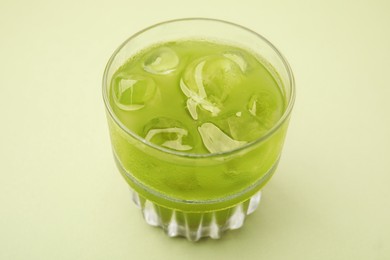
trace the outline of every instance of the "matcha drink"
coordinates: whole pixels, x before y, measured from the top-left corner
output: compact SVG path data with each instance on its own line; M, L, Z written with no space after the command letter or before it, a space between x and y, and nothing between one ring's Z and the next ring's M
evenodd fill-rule
M184 236L191 240L197 240L203 237L219 238L224 230L239 228L243 223L246 215L254 211L260 200L260 189L271 177L278 163L287 126L286 111L291 110L292 92L286 89L285 83L276 68L259 53L240 44L201 35L188 37L178 37L154 42L138 48L130 55L122 57L119 62L105 73L106 87L104 95L108 111L108 119L115 160L120 171L134 191L133 198L142 211L148 224L162 227L171 236ZM175 21L153 27L170 26L176 23L217 23L223 26L236 26L213 20L196 19Z

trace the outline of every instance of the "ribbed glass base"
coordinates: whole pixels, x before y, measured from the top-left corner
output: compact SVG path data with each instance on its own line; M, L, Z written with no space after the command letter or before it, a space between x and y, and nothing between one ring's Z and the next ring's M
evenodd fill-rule
M228 230L232 230L240 228L244 223L246 216L254 212L260 203L261 197L261 190L245 202L238 204L233 207L217 211L200 213L186 212L165 208L145 199L136 192L131 190L134 203L142 210L143 217L148 224L152 226L161 227L169 237L174 237L181 236L186 238L191 241L197 241L204 237L209 237L213 239L219 239L224 232Z

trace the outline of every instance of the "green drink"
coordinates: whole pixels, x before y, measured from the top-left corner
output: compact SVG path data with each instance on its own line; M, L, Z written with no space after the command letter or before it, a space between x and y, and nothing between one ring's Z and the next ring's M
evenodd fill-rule
M184 236L191 240L197 240L203 237L219 238L223 231L241 227L246 215L254 211L260 200L260 190L275 171L280 155L294 96L291 72L284 60L274 48L260 36L238 26L219 21L202 19L189 19L169 22L152 27L128 40L112 57L106 70L104 81L104 92L114 156L120 171L133 190L134 201L140 206L148 224L162 227L169 236ZM235 40L229 40L222 28L230 30L233 36L251 36L263 45L265 55L252 46ZM274 65L268 61L271 56L279 59ZM188 28L194 29L189 33Z

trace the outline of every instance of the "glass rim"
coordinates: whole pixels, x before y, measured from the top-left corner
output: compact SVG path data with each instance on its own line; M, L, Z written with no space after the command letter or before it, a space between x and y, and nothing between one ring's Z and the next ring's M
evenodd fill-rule
M296 93L295 86L295 82L292 70L286 59L276 47L268 40L257 32L238 24L223 20L210 18L193 17L195 18L183 18L164 21L147 27L137 32L125 40L114 52L108 61L104 71L102 86L104 104L111 118L124 132L143 144L159 151L181 157L198 158L206 158L230 155L250 148L266 140L283 125L284 122L288 119L294 105ZM113 61L117 55L123 48L126 44L139 35L154 28L159 27L163 25L188 21L198 21L218 23L226 24L246 31L259 38L267 44L276 54L282 62L286 70L289 79L290 95L287 106L283 114L275 124L262 136L237 148L221 152L200 154L202 153L189 153L180 151L176 151L160 146L148 141L127 128L119 119L115 114L112 109L109 101L107 83L108 71L111 66Z

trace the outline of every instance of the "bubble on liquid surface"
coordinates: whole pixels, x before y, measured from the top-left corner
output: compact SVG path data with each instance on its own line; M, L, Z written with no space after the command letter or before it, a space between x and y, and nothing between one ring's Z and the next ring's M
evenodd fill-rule
M156 84L152 79L144 77L140 75L119 75L116 79L113 88L113 98L115 103L119 108L123 110L130 111L138 110L144 107L150 99L151 100L155 95L156 91Z
M176 120L170 118L164 117L158 117L160 118L155 118L145 125L144 130L145 136L145 140L160 146L171 149L179 151L188 151L193 149L193 141L192 137L188 131L182 123Z
M272 127L278 120L282 114L283 107L279 103L276 98L271 93L263 91L265 92L255 93L257 94L252 95L247 105L247 108L250 114L256 117L261 124L268 129Z
M187 102L187 107L193 119L198 120L198 115L197 108L199 107L208 112L213 116L217 116L220 112L224 102L233 88L243 80L243 74L239 65L230 58L226 57L223 55L210 55L196 60L188 65L180 81L180 86L183 93L192 101Z
M236 140L231 137L224 132L217 126L212 123L208 122L198 127L198 131L202 139L204 145L210 153L226 152L227 151L233 150L247 143L246 141L242 141Z
M178 55L171 48L165 47L161 47L157 49L156 49L145 58L143 66L144 70L150 73L155 74L168 74L174 71L177 67L180 61Z

